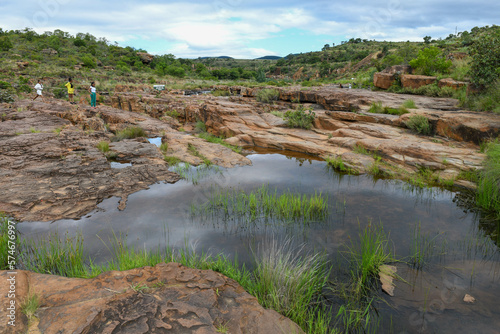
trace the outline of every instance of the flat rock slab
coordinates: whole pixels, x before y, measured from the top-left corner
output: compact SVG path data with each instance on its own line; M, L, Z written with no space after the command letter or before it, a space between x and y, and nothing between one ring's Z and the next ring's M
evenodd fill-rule
M208 270L190 269L176 263L163 264L120 272L116 271L106 272L92 279L80 279L40 274L19 270L16 275L16 328L8 326L5 320L0 323L0 333L25 333L28 329L33 333L128 333L132 334L151 333L220 333L220 328L225 327L228 333L262 333L304 333L294 322L272 310L267 310L258 304L257 299L249 294L236 282L219 273ZM28 327L28 320L20 311L19 305L28 296L28 292L39 296L40 306L36 313L37 321L32 321ZM2 318L10 300L6 298L8 291L8 284L0 284ZM5 282L9 275L6 271L0 271L0 279Z

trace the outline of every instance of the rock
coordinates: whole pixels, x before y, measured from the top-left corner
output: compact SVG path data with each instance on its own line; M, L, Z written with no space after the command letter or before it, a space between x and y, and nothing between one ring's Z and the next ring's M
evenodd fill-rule
M437 78L433 76L415 75L407 74L405 74L401 76L401 84L403 88L411 88L415 89L426 85L432 84L436 82Z
M385 68L382 72L382 73L395 74L401 75L404 74L410 74L412 73L412 69L411 66L407 65L395 65Z
M458 89L465 86L468 86L468 82L456 81L451 78L446 78L444 79L439 80L438 85L440 87L450 87L454 89Z
M149 64L153 61L154 57L154 56L148 53L144 52L137 52L137 56L139 56L144 65L145 64Z
M373 77L374 82L374 86L380 88L384 89L388 89L392 84L395 80L395 78L394 74L379 72L375 73Z
M468 294L465 294L464 298L463 299L464 302L473 304L474 302L475 304L475 298L472 296Z
M28 292L37 294L41 307L37 311L38 323L30 324L30 330L46 333L162 333L168 331L174 333L218 333L217 325L223 324L227 328L229 333L304 333L294 322L272 310L267 310L258 304L257 299L249 294L236 282L221 274L208 270L190 269L176 263L163 263L152 267L147 267L120 272L110 271L91 279L66 278L18 270L16 276L16 301L19 303L27 297ZM0 322L0 332L5 334L27 332L28 322L18 306L16 310L16 327L8 326L6 321ZM8 284L0 284L0 295L7 296ZM5 309L9 300L3 297L0 301L0 308ZM7 271L0 271L0 279L7 281Z
M382 286L382 290L391 296L394 296L394 287L395 289L393 282L397 268L394 266L386 265L382 265L379 269L379 275Z
M43 49L39 52L46 54L51 55L57 55L58 53L57 51L51 48L46 48L48 49Z
M29 62L25 61L24 62L22 61L18 62L16 62L16 66L17 65L19 69L23 69L29 66Z

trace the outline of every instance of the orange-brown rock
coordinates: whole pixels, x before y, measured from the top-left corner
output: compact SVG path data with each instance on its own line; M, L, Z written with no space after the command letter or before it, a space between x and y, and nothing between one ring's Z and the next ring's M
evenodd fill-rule
M405 74L401 76L401 84L403 88L411 88L415 89L426 85L432 84L436 82L437 78L433 76L415 75L407 74Z
M457 81L451 78L447 78L439 80L438 85L440 87L450 87L454 89L458 89L465 86L468 86L468 83L466 82L461 81Z
M30 333L62 334L69 333L121 333L125 334L158 333L219 333L222 325L230 333L253 333L257 334L278 333L304 333L294 322L272 310L267 310L260 306L256 298L247 293L237 282L221 274L208 270L190 269L176 263L163 264L120 272L110 271L91 279L67 278L18 270L14 276L6 271L0 271L0 278L4 283L11 276L16 277L16 293L14 299L8 299L9 284L0 283L0 303L3 319L0 323L0 332L5 334ZM20 309L20 303L28 297L28 293L37 295L41 306L36 313L37 320L30 323ZM3 311L7 309L11 300L16 300L16 327L9 326Z
M393 83L395 80L395 75L390 73L377 72L376 74L375 72L373 78L374 82L374 86L380 88L384 89L388 89Z
M154 57L154 56L148 53L144 52L137 52L137 54L140 58L144 65L145 64L149 64L153 61Z

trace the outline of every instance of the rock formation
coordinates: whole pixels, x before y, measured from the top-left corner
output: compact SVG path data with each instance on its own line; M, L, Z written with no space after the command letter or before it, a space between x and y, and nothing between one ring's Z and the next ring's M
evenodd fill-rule
M16 300L16 327L8 326L5 316L0 323L0 332L5 334L30 333L60 334L71 333L93 334L100 333L144 334L149 333L220 333L222 327L229 333L262 333L304 333L295 323L272 310L267 310L260 306L256 298L245 292L243 288L233 280L213 271L190 269L176 263L170 263L124 271L110 271L91 279L66 278L23 271L16 271L16 299L3 298L8 295L9 284L0 284L0 306L3 315L11 300ZM40 306L30 323L19 307L29 296L34 294L38 296ZM7 271L0 271L0 279L5 282L8 277Z

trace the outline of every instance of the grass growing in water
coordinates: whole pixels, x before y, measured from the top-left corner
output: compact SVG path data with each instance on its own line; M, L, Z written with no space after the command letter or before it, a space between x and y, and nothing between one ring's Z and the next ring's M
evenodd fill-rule
M180 163L182 161L178 158L173 156L169 156L165 155L164 158L164 159L167 163L170 166L174 166Z
M499 140L496 140L485 145L485 151L487 158L484 164L483 170L479 173L478 180L478 186L476 198L476 202L478 206L492 213L496 219L500 219L500 144Z
M268 219L273 218L286 222L297 221L309 222L316 221L322 221L328 216L328 199L320 193L308 196L288 191L278 196L277 190L271 191L267 185L264 185L259 188L248 193L234 189L214 189L209 196L209 201L204 205L199 208L194 207L190 208L193 214L218 214L227 217L237 217L246 221L254 221L260 218Z
M16 259L17 255L16 252L18 249L20 242L16 230L15 222L11 220L7 216L0 212L0 270L7 270L12 263L12 260Z
M418 269L422 269L424 266L435 253L435 241L439 234L432 238L428 235L421 234L421 224L416 225L413 231L412 238L410 246L410 253L409 264L414 268Z
M345 165L341 156L338 156L334 157L326 157L325 160L327 163L327 165L335 170L343 173L352 174L357 174L357 173L354 169L350 167Z

